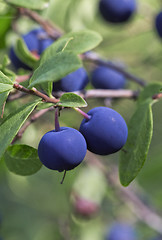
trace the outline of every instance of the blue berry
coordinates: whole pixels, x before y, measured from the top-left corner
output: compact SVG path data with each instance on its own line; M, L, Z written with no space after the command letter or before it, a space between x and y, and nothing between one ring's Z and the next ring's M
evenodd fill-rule
M158 34L161 39L162 37L162 12L159 12L155 19L155 26Z
M136 8L136 0L100 0L99 5L99 9L101 14L106 21L114 23L121 23L127 21L132 15L135 12Z
M134 230L130 225L122 223L115 223L111 228L106 237L106 240L137 240L137 238L136 234Z
M55 83L54 84L54 91L62 91L69 92L78 91L84 89L85 87L88 83L88 77L87 73L84 68L80 68L75 71L69 74L63 78L59 81Z
M40 159L41 162L48 168L54 170L62 171L66 170L70 170L74 168L80 164L83 160L86 154L87 148L86 142L84 138L80 132L75 129L67 127L61 127L59 132L55 130L47 132L42 138L39 144L38 149L38 155Z
M37 51L35 52L39 55L49 46L53 43L53 40L47 36L46 32L41 28L37 28L39 29L35 29L22 36L23 39L26 44L26 45L30 52L31 51ZM29 67L20 60L16 55L14 49L14 47L11 47L9 55L12 62L16 69L20 68L29 69L31 68Z
M92 76L91 78L92 84L95 88L100 89L120 89L124 88L126 81L125 77L121 74L113 70L103 66L99 66L92 72Z
M90 115L90 120L84 119L82 120L80 127L80 131L86 139L87 145L88 150L94 153L101 155L106 155L114 153L120 150L124 145L126 143L128 132L127 126L124 119L123 118L119 113L112 109L105 107L98 107L91 109L88 113L89 117Z

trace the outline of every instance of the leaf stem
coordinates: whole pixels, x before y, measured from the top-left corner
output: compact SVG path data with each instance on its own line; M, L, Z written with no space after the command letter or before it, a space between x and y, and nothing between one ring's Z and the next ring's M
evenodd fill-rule
M63 184L66 174L66 170L65 169L63 177L60 183L61 184Z
M56 131L60 131L59 118L58 120L59 114L59 108L57 107L55 111L55 129Z
M90 120L91 118L92 117L80 109L78 108L72 108L81 114L85 119Z

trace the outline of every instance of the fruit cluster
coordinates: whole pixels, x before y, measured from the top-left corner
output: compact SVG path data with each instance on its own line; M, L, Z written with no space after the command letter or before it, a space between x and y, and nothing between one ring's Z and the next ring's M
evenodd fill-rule
M95 154L106 155L114 153L120 150L126 142L128 133L127 126L121 115L112 109L105 107L97 107L92 109L86 114L86 118L82 122L79 131L78 130L66 127L56 127L56 129L48 132L42 137L38 147L38 154L41 161L47 168L60 171L71 170L80 164L83 160L86 154L87 149ZM108 89L115 89L124 88L126 80L124 76L106 67L98 66L91 72L91 83L95 88ZM79 68L79 69L71 73L57 82L53 84L54 91L62 91L69 92L81 90L85 88L89 81L87 73L84 68ZM31 31L22 37L27 46L29 51L37 53L39 55L49 46L54 42L46 34L43 29L39 28ZM28 68L16 55L13 46L10 50L10 57L13 63L16 68Z
M114 153L118 151L123 147L126 142L128 133L127 126L124 120L121 115L114 110L106 107L97 107L92 109L87 113L87 117L81 123L79 131L75 129L66 127L62 127L46 133L42 138L39 144L38 149L38 154L41 161L47 168L60 171L69 170L73 169L80 164L83 160L86 154L87 149L92 152L96 154L102 155L106 155Z

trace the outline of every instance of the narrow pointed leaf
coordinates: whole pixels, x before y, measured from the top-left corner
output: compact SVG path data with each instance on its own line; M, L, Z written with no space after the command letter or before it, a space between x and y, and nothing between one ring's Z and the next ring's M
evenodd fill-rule
M29 115L34 109L39 102L40 101L34 101L36 102L32 102L25 105L16 110L7 117L0 125L0 158L1 158L9 144L10 144L17 133Z
M3 157L3 158L5 161L7 168L12 172L16 174L24 176L31 175L39 171L42 165L41 161L40 161L38 156L37 149L34 148L30 146L24 145L14 145L8 147Z
M31 78L29 88L31 88L37 85L38 84L40 84L48 82L54 82L59 80L63 77L76 70L82 66L82 64L80 60L74 53L70 52L66 51L68 52L61 52L52 57L46 61L36 69Z
M140 105L132 117L129 123L128 128L128 138L123 150L120 155L120 160L119 171L121 184L124 186L128 186L132 180L136 177L143 166L146 159L151 141L153 130L152 108L151 107L150 101L148 101L143 104Z
M60 102L58 104L59 106L66 107L86 107L87 105L86 101L83 98L76 94L72 93L66 93L62 95L60 99Z
M8 96L9 92L10 91L2 93L0 95L0 117L2 113L3 106Z
M6 92L14 88L13 87L13 86L9 84L6 84L0 83L0 93Z

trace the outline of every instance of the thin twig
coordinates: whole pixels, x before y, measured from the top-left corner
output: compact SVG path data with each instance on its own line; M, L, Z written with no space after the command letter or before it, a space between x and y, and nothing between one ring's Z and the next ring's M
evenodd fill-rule
M25 15L29 17L36 22L40 24L50 37L55 40L56 39L57 39L64 33L57 27L53 25L55 24L53 24L47 20L45 20L37 13L29 9L23 8L19 8L20 14Z
M59 102L61 100L54 98L56 97L51 98L44 94L40 92L35 88L29 89L26 88L21 85L20 85L17 83L16 82L13 86L13 88L14 88L22 92L24 92L28 94L34 95L41 98L46 102L51 103L55 103L55 104Z
M124 75L126 78L131 80L137 83L142 86L145 86L146 84L146 82L142 79L139 78L132 74L128 72L120 66L117 65L109 61L104 60L99 57L96 53L90 52L91 53L87 53L83 55L82 56L82 60L95 63L95 64L105 66L117 71L118 72Z

